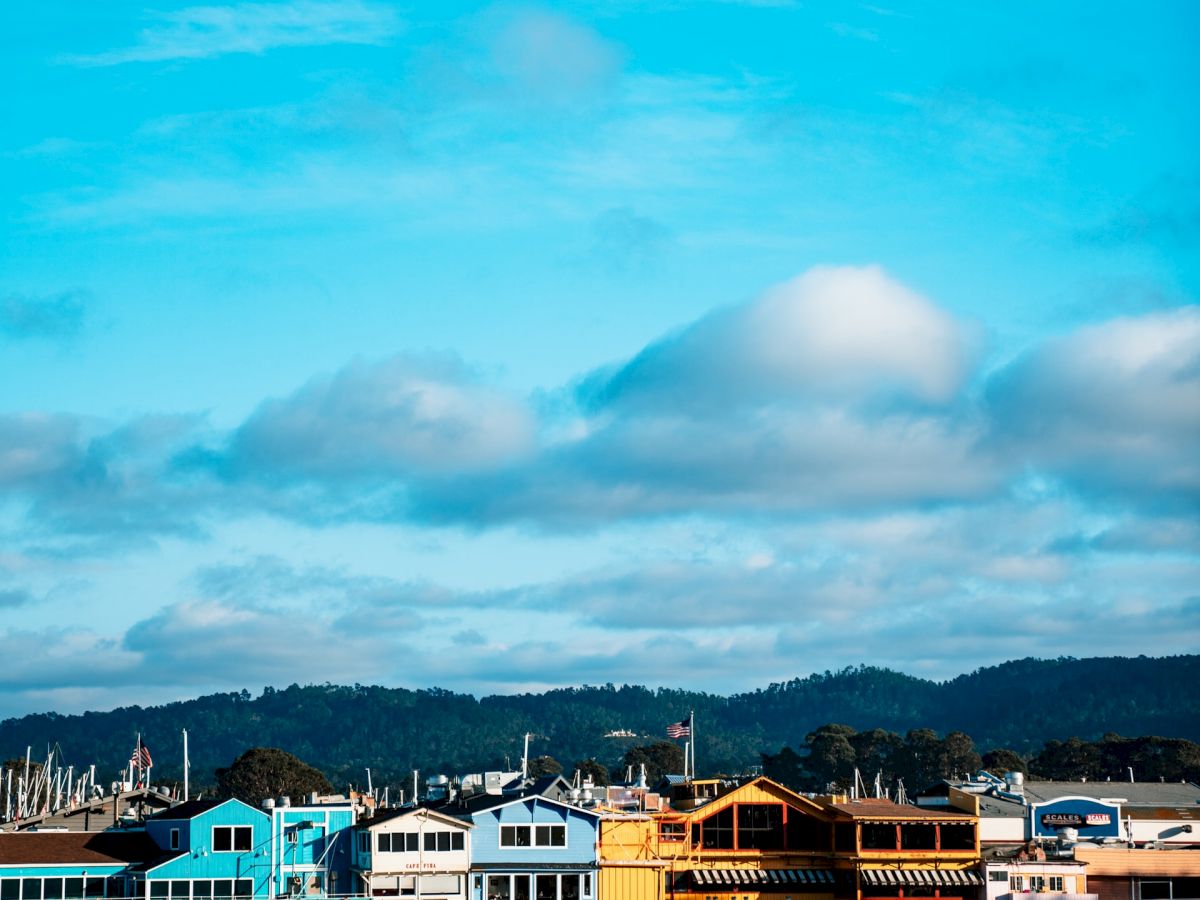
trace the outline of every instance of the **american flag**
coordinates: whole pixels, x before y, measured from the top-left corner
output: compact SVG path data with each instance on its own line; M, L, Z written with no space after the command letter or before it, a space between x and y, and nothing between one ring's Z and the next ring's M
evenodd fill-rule
M131 756L130 761L140 769L144 769L151 768L153 764L151 755L149 749L140 741Z
M666 733L669 738L682 738L691 736L691 718L675 723L669 724L666 728Z

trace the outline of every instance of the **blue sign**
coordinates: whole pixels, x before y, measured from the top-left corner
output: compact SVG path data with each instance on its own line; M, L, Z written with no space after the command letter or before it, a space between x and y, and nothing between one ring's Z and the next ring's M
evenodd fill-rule
M1033 835L1039 837L1056 837L1063 829L1070 828L1078 831L1078 840L1091 840L1109 837L1120 837L1120 805L1088 798L1069 797L1031 806Z

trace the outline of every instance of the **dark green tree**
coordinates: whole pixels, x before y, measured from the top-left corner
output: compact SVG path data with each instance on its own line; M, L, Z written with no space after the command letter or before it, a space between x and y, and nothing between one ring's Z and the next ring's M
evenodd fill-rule
M595 786L607 786L610 782L610 777L608 769L593 758L577 761L574 765L573 769L579 771L584 781L590 779Z
M652 744L632 747L624 756L623 763L626 768L632 767L634 779L638 777L640 764L645 763L647 782L650 786L654 786L667 774L683 774L684 756L682 748L673 742L659 741Z
M982 755L982 767L993 774L998 775L1003 775L1009 772L1016 771L1028 775L1028 766L1024 759L1013 750L1005 748L995 748Z
M266 798L284 796L299 798L313 792L327 794L332 792L332 787L324 774L293 755L281 749L260 747L247 750L228 767L215 770L219 794L224 797L234 797L257 807Z
M980 769L982 762L980 755L976 751L970 736L960 731L951 731L942 739L940 751L938 755L938 775L943 778L962 777L974 773Z
M1067 741L1053 740L1047 742L1042 751L1030 760L1029 769L1037 777L1053 780L1065 780L1076 781L1086 778L1094 779L1098 776L1100 767L1100 755L1097 745L1083 741L1076 737L1071 737Z
M849 726L838 724L826 724L806 736L806 742L810 751L807 762L808 767L818 782L818 789L824 789L827 784L831 783L837 786L848 786L853 779L853 773L857 760L857 754L850 740L857 732Z
M760 755L764 775L769 778L795 791L807 790L816 788L815 779L805 766L803 758L788 746L784 746L777 754L772 755L764 753Z
M537 778L546 775L561 775L563 771L563 765L551 756L547 755L543 755L530 760L528 764L528 773L530 777Z

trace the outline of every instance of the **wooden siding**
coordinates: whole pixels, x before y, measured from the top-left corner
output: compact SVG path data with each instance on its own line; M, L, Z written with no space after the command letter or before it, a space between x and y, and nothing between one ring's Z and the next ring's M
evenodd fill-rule
M661 867L650 868L635 866L602 866L598 878L598 889L597 900L663 900L663 876Z
M270 820L267 814L237 800L231 800L190 819L190 852L147 871L146 880L179 879L252 879L256 896L267 895L272 861L271 857ZM248 826L252 829L251 850L243 852L217 852L212 849L213 827ZM178 822L169 827L178 827Z
M522 801L473 814L475 829L472 835L472 866L476 868L485 867L491 863L514 864L527 863L532 866L549 863L562 864L595 865L597 861L598 816L544 798L530 797ZM500 826L515 824L566 824L566 847L500 847Z

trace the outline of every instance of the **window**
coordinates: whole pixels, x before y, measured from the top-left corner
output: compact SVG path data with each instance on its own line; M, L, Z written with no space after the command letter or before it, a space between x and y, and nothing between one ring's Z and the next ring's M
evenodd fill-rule
M427 852L447 852L451 850L452 841L452 837L458 837L460 846L455 849L462 849L461 844L461 834L452 835L450 831L437 831L435 832L426 832L424 836L424 850Z
M458 851L463 851L465 844L464 834L461 832L453 832L451 835L451 850Z
M1172 896L1171 885L1171 881L1140 881L1140 894L1141 900L1169 900Z
M100 898L104 896L104 878L87 878L85 881L84 890L86 898Z
M935 850L937 845L936 840L936 826L920 824L905 824L900 827L901 848L907 850ZM865 827L864 829L864 842L865 840Z
M566 825L502 825L500 829L500 846L505 847L566 847Z
M834 834L835 850L853 852L857 850L856 837L856 826L852 824L839 824L834 826Z
M174 850L180 849L180 829L176 828L172 828L170 831L170 845L169 849Z
M296 844L298 839L298 831L294 827L286 830L285 835L287 844Z
M1014 891L1019 892L1024 890L1024 877L1020 875L1012 875L1009 880L1010 891Z
M212 848L214 852L246 852L252 850L252 826L214 826L212 830Z
M63 878L45 878L43 881L43 896L44 900L62 900L63 890Z
M686 838L686 826L684 823L672 822L660 822L659 829L659 835L660 841L667 842L683 842Z
M390 852L391 846L391 835L387 833L379 833L377 836L377 851L381 853Z
M22 886L22 896L23 900L41 900L42 896L42 887L40 878L26 878L21 880Z
M726 808L707 818L702 821L702 846L707 849L734 849L733 807Z
M417 832L411 832L404 835L404 844L402 848L399 839L401 835L396 835L393 844L394 849L397 853L403 848L407 852L417 852L418 846L419 836Z
M0 879L0 900L19 900L20 894L20 880L13 878Z
M1063 880L1063 876L1049 876L1049 890L1056 892L1063 892L1064 888Z
M213 896L213 882L207 879L194 881L192 886L194 900L210 900Z
M83 896L83 878L66 878L64 881L64 897L68 900L82 900Z
M535 896L536 900L557 900L558 876L553 874L540 874L535 876Z
M778 804L739 804L737 808L738 832L738 848L745 849L776 850L783 849L783 806Z
M582 897L589 898L593 896L592 885L592 877L591 873L584 873L582 876Z
M190 896L190 882L185 880L173 880L170 882L171 896L172 900L187 900Z
M365 854L370 852L370 836L369 832L359 832L357 836L357 843L359 854Z
M895 825L865 823L862 827L862 850L882 850L895 851L897 847L897 829Z
M989 882L1004 882L1008 880L1008 877L1006 872L1002 870L991 870L988 874Z
M973 825L965 824L942 824L940 828L940 850L975 850L975 830Z
M786 832L787 848L793 850L806 850L827 851L832 849L832 834L830 826L815 819L793 808L789 808Z
M150 883L150 896L153 898L165 898L169 897L169 882L162 880L152 880Z
M1045 878L1042 876L1031 876L1029 880L1030 888L1033 891L1041 891L1045 890Z
M236 879L234 883L235 887L235 895L239 898L250 898L253 894L253 881L250 879Z
M222 879L212 882L213 888L213 897L217 900L230 900L233 895L233 881L229 879Z
M488 885L487 896L486 900L510 900L510 878L507 876L487 876Z

